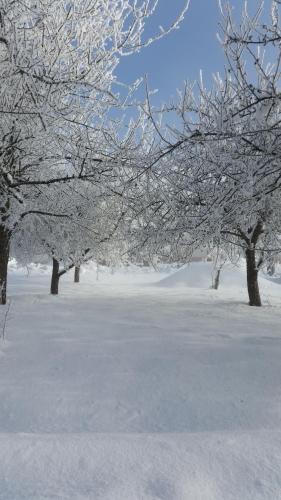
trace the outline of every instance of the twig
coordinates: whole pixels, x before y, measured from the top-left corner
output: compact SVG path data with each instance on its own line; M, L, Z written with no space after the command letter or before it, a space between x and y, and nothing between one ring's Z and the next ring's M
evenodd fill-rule
M4 316L4 321L2 327L2 336L3 342L5 339L5 332L8 319L8 316L10 311L11 305L11 301L9 301L7 305L7 307Z

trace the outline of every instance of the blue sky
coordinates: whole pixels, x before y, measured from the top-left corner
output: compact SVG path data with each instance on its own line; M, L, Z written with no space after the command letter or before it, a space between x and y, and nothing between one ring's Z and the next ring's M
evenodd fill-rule
M145 74L149 74L149 88L158 89L157 101L167 101L176 94L176 89L182 87L184 80L193 80L198 79L200 69L202 68L205 82L210 82L212 74L223 69L224 63L223 52L216 37L219 28L220 14L217 0L191 0L190 7L180 28L172 34L134 56L127 57L122 60L118 69L118 76L122 81L131 82ZM173 20L184 4L184 0L159 0L159 5L157 13L147 27L149 33L157 28L160 24L166 26ZM231 3L238 14L242 10L243 0L232 0ZM260 0L249 0L250 7L257 8ZM266 0L265 4L269 5L269 0Z

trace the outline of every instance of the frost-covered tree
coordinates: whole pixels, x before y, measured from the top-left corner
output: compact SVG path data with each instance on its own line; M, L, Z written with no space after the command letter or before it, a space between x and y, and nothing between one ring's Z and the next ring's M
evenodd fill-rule
M159 0L77 0L73 1L59 0L0 0L0 194L1 198L0 213L0 275L1 303L6 302L7 267L11 234L22 218L33 211L33 200L37 193L53 183L71 182L73 178L95 178L108 171L107 156L101 159L93 142L89 152L91 168L85 171L85 156L81 157L78 145L89 143L89 132L104 129L107 114L111 108L121 105L118 94L112 87L116 83L115 70L122 55L130 55L164 36L178 26L187 8L187 4L180 15L171 26L161 30L149 39L143 37L145 22L155 11Z
M42 194L39 201L48 209L48 201L52 206L55 200L58 214L53 214L48 211L47 215L34 212L20 224L14 234L13 241L13 250L18 260L22 260L20 254L22 253L29 262L47 257L52 263L51 294L57 295L59 290L59 281L61 277L73 268L79 268L83 264L93 259L97 260L102 257L106 247L116 235L124 215L124 208L121 199L103 191L101 187L98 187L89 181L76 180L71 186L67 183L63 186L55 184L49 188L49 194L50 202L46 197L46 193Z
M223 9L223 44L228 65L224 76L215 75L213 90L206 89L201 79L198 87L187 85L180 96L179 102L168 109L177 114L176 127L160 128L149 106L149 117L153 121L161 145L158 149L158 158L152 158L149 176L159 180L155 199L147 202L148 210L146 232L148 238L153 238L160 247L181 248L186 245L191 253L195 247L224 245L224 250L228 252L235 247L245 256L247 267L247 282L250 305L261 306L261 301L258 284L258 273L264 262L280 251L281 222L280 211L281 166L280 161L281 136L280 119L281 114L280 93L280 39L279 2L272 0L269 24L264 24L263 18L266 14L260 8L254 19L249 16L245 7L240 26L235 26L230 5Z

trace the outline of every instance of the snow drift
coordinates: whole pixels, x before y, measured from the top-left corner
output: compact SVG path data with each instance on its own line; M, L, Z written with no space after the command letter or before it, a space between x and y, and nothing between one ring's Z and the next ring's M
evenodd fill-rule
M214 272L214 265L210 262L193 262L182 267L177 271L158 282L157 285L163 287L175 287L182 286L194 288L210 288L212 284L212 275ZM221 270L220 285L226 287L245 287L246 283L246 279L245 270L242 266L238 267L227 265Z

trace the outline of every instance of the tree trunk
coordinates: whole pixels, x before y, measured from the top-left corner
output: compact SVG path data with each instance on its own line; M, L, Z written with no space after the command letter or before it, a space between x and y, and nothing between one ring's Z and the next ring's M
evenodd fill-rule
M213 289L218 290L220 281L220 277L221 269L217 269L215 273L215 277L213 283L213 287L212 287Z
M50 292L52 295L56 295L58 294L59 286L59 280L60 276L59 271L59 263L54 257L53 259L53 267L52 272L51 287Z
M10 236L10 232L2 225L0 225L0 304L4 305L6 304L7 296L6 298L7 284L8 264L9 258Z
M258 269L256 264L256 260L255 249L247 249L246 252L247 276L247 284L249 299L249 306L255 306L259 307L262 305L260 296L258 280Z
M80 266L75 266L74 279L74 283L79 283L80 281Z

